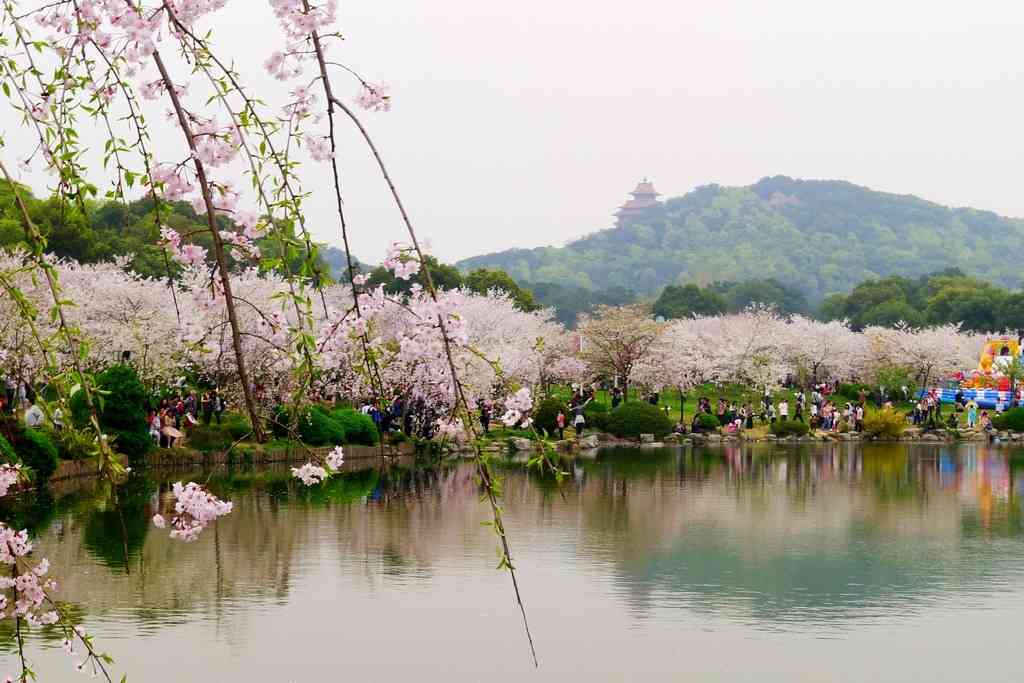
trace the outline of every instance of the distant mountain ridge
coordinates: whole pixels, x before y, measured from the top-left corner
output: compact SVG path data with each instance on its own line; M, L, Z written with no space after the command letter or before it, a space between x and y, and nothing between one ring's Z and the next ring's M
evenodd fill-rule
M865 279L896 274L914 277L952 266L1005 287L1019 288L1024 276L1024 222L987 211L947 207L912 196L879 192L844 181L802 180L777 175L744 187L707 185L643 210L625 225L595 232L560 248L514 249L465 259L456 264L461 269L500 268L524 284L549 282L595 289L618 287L654 296L667 284L772 278L803 291L814 301L831 293L846 292Z

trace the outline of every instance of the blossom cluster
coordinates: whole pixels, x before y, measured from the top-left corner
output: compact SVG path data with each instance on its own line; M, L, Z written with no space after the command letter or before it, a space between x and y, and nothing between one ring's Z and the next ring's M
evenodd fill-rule
M414 254L412 249L398 243L393 243L389 249L382 263L383 267L393 272L396 278L406 280L420 271L420 263L418 259Z
M55 610L47 609L47 592L56 588L55 582L46 576L49 572L49 561L44 558L29 570L16 572L11 576L0 576L0 591L13 591L14 599L12 612L7 611L11 605L6 594L0 594L0 618L13 616L25 619L28 623L43 625L56 623L60 617ZM14 567L32 552L32 545L29 540L27 530L16 531L0 523L0 563Z
M9 464L2 464L0 467L0 497L6 496L10 488L17 484L22 475L20 464L11 465Z
M379 112L385 112L390 110L391 106L390 87L382 83L373 84L364 82L360 91L355 99L356 104L368 111Z
M191 243L182 244L181 237L177 231L167 227L162 227L160 231L162 243L172 259L186 266L201 266L206 262L207 251L204 247Z
M170 537L188 542L196 540L200 534L210 523L232 511L233 506L231 502L222 501L205 487L194 482L184 484L176 482L171 489L176 500L174 508L175 513L170 520ZM168 522L162 515L157 514L151 519L157 528L165 528Z
M524 387L519 390L510 396L505 401L505 414L501 417L501 421L507 426L512 426L521 425L525 427L529 425L531 421L529 416L533 408L533 402L531 393L529 389Z
M292 472L293 476L301 481L305 486L312 486L321 482L328 478L330 474L340 470L344 461L344 452L342 447L338 446L328 453L324 461L327 466L326 468L312 463L307 463L297 468L292 468Z

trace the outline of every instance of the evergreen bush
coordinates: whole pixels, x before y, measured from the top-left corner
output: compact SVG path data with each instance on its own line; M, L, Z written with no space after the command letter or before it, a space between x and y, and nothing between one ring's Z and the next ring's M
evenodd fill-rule
M809 426L803 422L797 421L777 421L770 426L770 432L777 437L794 436L803 436L809 433Z
M861 391L865 392L865 396L871 396L871 391L868 385L856 383L851 383L849 384L840 384L838 394L851 401L859 401Z
M37 485L44 486L58 467L58 452L56 447L43 431L29 428L22 431L14 445L14 450L24 465L31 469Z
M608 423L610 412L609 407L602 403L597 403L592 401L584 407L584 417L586 421L586 427L603 431L610 431ZM567 412L566 417L567 426L569 426L572 420L572 415Z
M92 457L95 450L95 440L93 432L68 429L56 430L44 429L44 431L57 448L59 459L64 460L80 460Z
M0 435L0 462L8 464L18 464L20 461L13 447L6 437Z
M252 426L250 420L246 417L238 413L230 412L226 412L222 415L221 422L221 427L231 437L232 441L237 441L252 435Z
M134 462L146 455L153 447L146 418L147 395L145 389L134 370L129 365L117 364L100 373L96 379L97 387L103 392L101 397L97 397L100 424L104 432L114 437L113 446L115 450L126 455ZM83 394L80 390L71 399L72 418L77 425L83 428L88 428L89 413Z
M313 406L305 410L299 421L299 431L303 442L312 446L340 445L345 443L346 436L344 428L341 423L332 418L324 409L318 406Z
M559 411L562 411L565 417L565 426L569 427L571 422L570 413L566 404L562 401L556 398L544 398L535 409L533 417L535 428L541 432L546 432L549 436L557 433L557 416Z
M341 426L344 431L346 443L371 446L379 442L379 433L376 425L370 416L351 408L337 408L330 413L330 417Z
M721 426L720 421L717 416L705 412L697 415L694 422L695 429L699 432L714 432Z
M1002 430L1018 432L1024 432L1024 408L1013 408L995 417L992 421L993 426L998 430Z
M187 432L187 446L202 452L215 452L227 450L234 441L226 426L213 424L207 426L202 424L191 427Z
M622 404L608 414L607 421L608 431L617 436L624 438L638 438L642 434L653 434L656 438L665 436L672 431L672 423L662 410L646 402L633 401Z

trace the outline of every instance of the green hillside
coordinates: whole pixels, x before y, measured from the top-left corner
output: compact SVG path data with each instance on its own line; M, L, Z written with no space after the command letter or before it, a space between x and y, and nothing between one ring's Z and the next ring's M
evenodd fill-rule
M1024 221L1001 217L991 212L949 208L911 196L878 192L843 181L797 180L779 175L746 187L702 186L682 197L669 199L633 224L593 233L563 248L516 249L470 258L456 264L462 269L501 268L523 283L556 283L593 289L622 288L654 297L667 284L692 282L703 283L771 278L804 292L813 302L835 292L848 292L863 280L895 274L917 276L951 267L1006 287L1020 287L1024 255Z

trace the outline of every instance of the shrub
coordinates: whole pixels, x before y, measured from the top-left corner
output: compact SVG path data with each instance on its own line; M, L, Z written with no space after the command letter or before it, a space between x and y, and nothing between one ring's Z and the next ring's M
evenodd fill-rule
M592 402L584 407L584 417L588 428L604 431L610 431L608 423L610 413L609 409L605 404ZM572 415L567 412L567 427L572 422Z
M341 445L345 443L346 436L344 427L319 406L312 406L305 411L304 415L300 418L298 427L303 442L309 445L316 446Z
M809 433L809 426L803 422L797 421L778 421L770 425L770 430L772 434L778 437L793 436L803 436Z
M695 429L699 432L713 432L717 430L720 425L719 419L713 414L704 412L697 415L694 422Z
M97 386L103 393L99 413L100 423L105 433L115 437L114 448L134 461L148 453L153 446L146 418L147 393L135 372L130 366L119 364L109 368L97 376ZM73 396L71 401L72 419L83 428L88 424L89 413L84 397L84 393L80 391Z
M19 436L14 445L14 450L23 463L32 470L37 485L44 485L56 470L58 465L58 452L56 447L43 431L36 429L25 429Z
M345 434L346 443L371 446L379 443L379 433L376 425L370 416L351 408L340 408L330 412L330 417L341 426Z
M1013 408L995 417L992 421L993 426L998 430L1002 430L1018 432L1024 432L1024 408Z
M520 438L530 440L535 440L538 438L537 433L530 429L524 429L506 428L502 430L502 436L509 440L516 438Z
M289 432L288 431L291 426L291 412L284 406L279 406L274 412L271 426L271 430L274 436L280 438L289 438Z
M58 451L58 455L61 460L80 460L92 457L96 441L90 432L67 429L57 431L48 429L42 430L55 445Z
M230 447L234 440L225 425L212 424L208 426L203 424L194 426L187 431L187 445L196 450L204 452L217 451L223 451Z
M622 404L608 414L607 423L608 431L617 436L638 438L642 434L652 434L656 437L663 437L672 431L672 423L662 410L648 403L637 401Z
M870 396L871 392L869 385L854 383L849 384L840 384L838 394L852 401L859 401L860 397L860 393L862 389L866 396Z
M0 435L0 462L10 464L16 464L20 461L12 445L4 436Z
M871 436L883 438L896 438L901 435L906 425L906 421L903 413L890 409L882 410L866 413L863 420L864 431Z
M539 431L543 431L550 435L557 433L557 416L559 411L562 411L565 416L565 423L567 427L571 421L570 413L565 403L559 399L553 398L546 398L540 402L534 412L533 418L535 427Z
M221 427L231 437L232 441L238 441L252 434L252 426L250 420L246 417L238 413L230 412L225 412L222 416L221 423Z

